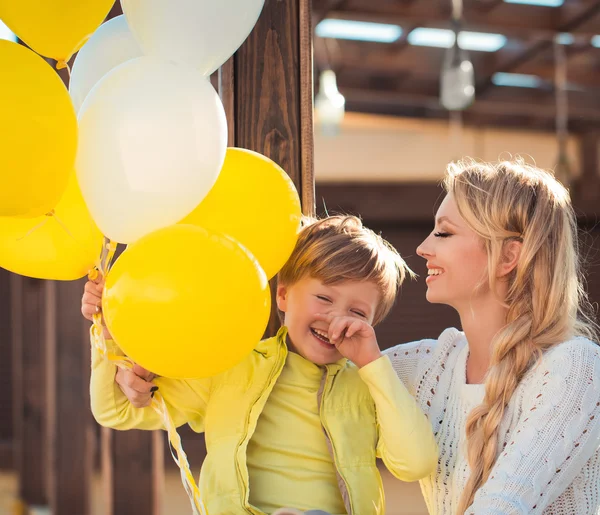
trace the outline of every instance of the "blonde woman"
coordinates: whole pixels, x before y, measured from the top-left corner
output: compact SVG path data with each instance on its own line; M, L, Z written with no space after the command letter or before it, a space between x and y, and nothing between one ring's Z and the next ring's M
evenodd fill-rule
M445 181L446 196L437 212L434 230L418 248L418 254L428 261L427 297L430 302L448 304L459 312L463 332L448 328L437 340L424 340L387 350L396 370L430 420L440 449L437 470L420 483L430 513L437 515L501 515L512 514L577 515L600 514L600 348L592 341L598 338L580 276L575 217L567 191L548 173L518 162L505 162L494 165L465 162L450 166Z

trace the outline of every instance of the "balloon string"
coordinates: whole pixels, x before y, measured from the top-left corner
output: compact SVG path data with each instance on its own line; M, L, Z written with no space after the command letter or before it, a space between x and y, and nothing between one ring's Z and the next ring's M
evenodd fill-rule
M22 236L18 238L17 237L17 241L21 241L25 239L38 230L45 226L46 223L48 222L49 218L46 218L43 220L35 226L33 227ZM45 215L47 217L53 216L53 212L51 212Z
M157 391L150 405L159 416L163 425L167 432L172 457L180 470L181 480L185 490L188 495L194 515L208 515L190 468L189 461L183 448L181 439L163 398ZM90 337L92 345L105 359L120 368L127 370L131 370L135 364L130 358L113 354L108 351L103 332L102 313L99 312L93 315L93 323L90 329ZM100 276L105 277L109 269L117 247L116 243L109 240L104 246L102 254L99 258L97 267L88 273L89 280L96 281Z

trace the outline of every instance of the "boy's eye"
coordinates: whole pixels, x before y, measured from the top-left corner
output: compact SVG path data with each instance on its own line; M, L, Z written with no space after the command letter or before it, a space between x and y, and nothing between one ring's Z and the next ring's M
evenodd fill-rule
M446 238L451 236L451 234L446 232L435 232L434 235L435 237L442 238Z
M355 310L354 310L351 312L363 318L366 318L366 315L363 313L359 311Z
M317 298L320 300L327 302L331 302L331 301L328 297L320 295L317 295Z

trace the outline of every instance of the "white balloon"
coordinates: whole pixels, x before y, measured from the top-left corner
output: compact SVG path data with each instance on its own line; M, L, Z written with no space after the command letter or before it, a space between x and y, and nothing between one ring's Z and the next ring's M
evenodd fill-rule
M78 112L86 97L95 84L107 73L120 64L143 55L141 48L129 28L125 16L121 15L102 24L78 53L72 69L69 86L69 90L76 112Z
M241 45L254 27L266 0L121 0L122 8L132 31L146 55L153 55L188 64L196 68L207 76L220 67Z
M94 220L105 235L116 242L130 243L155 230L178 222L198 205L214 184L223 165L227 142L227 123L222 103L208 80L199 72L187 66L168 62L152 57L141 57L122 64L106 75L90 92L79 113L79 141L76 169L82 192Z

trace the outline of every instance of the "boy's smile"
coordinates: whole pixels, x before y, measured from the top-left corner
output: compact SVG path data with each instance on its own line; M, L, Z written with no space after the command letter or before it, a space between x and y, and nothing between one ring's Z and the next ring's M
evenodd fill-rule
M372 281L343 281L333 284L324 284L321 280L305 276L290 287L280 284L277 290L277 306L285 315L284 323L288 329L288 344L291 350L301 355L306 359L318 365L333 363L341 359L342 355L330 341L328 324L318 318L318 314L333 314L354 317L372 324L375 313L381 299L379 288Z

